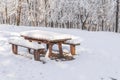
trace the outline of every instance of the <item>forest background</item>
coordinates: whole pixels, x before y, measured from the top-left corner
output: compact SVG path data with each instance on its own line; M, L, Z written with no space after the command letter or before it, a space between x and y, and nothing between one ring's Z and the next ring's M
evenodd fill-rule
M120 23L119 25L120 19L120 13L119 9L120 7L120 3L119 5L120 0L0 0L0 24L7 24L21 26L19 25L30 26L38 26L58 28L71 28L87 30L92 31L105 31L120 32Z

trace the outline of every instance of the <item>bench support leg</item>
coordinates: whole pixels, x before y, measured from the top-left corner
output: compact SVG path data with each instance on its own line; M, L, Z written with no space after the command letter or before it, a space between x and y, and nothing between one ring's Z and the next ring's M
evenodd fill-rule
M18 49L17 45L12 44L12 50L14 54L17 54L18 50Z
M38 50L34 50L34 58L36 61L40 61L40 55Z
M72 55L75 55L75 45L70 45L70 50Z

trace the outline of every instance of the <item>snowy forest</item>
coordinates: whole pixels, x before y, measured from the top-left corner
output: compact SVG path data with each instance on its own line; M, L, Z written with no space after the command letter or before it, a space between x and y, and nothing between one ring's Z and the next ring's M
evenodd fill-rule
M58 28L73 28L86 30L93 31L105 31L120 32L120 23L119 25L120 19L120 13L119 9L120 7L120 3L119 5L120 0L0 0L0 24L7 24L14 25L37 26L51 27Z

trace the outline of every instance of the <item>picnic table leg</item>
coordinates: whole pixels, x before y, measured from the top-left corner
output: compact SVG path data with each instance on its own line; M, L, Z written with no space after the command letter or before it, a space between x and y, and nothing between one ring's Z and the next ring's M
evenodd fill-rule
M70 45L70 50L72 55L75 55L75 45Z
M59 49L60 57L64 57L62 47L62 43L60 41L58 44Z
M36 61L40 61L40 55L38 50L34 50L34 58Z
M31 51L31 49L29 47L28 50L29 54Z
M46 44L46 48L48 49L49 48L49 44Z
M48 48L49 46L49 57L51 57L52 53L52 48L53 44L51 43L50 42Z
M18 50L17 45L12 44L12 50L14 54L18 54L17 53Z

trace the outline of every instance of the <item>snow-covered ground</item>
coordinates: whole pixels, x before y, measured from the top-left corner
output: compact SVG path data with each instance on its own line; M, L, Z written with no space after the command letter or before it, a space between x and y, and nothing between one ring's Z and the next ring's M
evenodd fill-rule
M0 80L120 80L120 35L119 33L107 32L94 32L82 31L78 29L60 29L56 28L52 29L53 28L35 27L28 27L20 26L20 27L5 25L0 25ZM75 60L69 61L58 61L58 62L54 60L46 60L47 63L45 64L42 63L37 61L34 61L33 56L34 55L27 54L27 50L22 48L19 48L19 54L23 54L21 55L14 55L11 50L11 46L8 42L8 41L11 37L18 36L19 36L19 33L23 31L28 31L31 30L41 30L57 32L62 33L70 34L78 37L81 43L81 44L79 47L78 45L76 50L77 54L75 57Z

